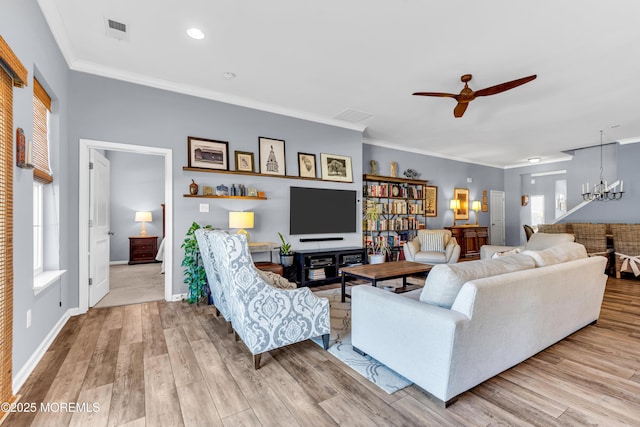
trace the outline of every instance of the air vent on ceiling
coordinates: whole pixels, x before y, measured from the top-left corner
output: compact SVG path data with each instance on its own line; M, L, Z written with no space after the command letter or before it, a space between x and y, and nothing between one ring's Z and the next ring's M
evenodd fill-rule
M333 117L336 119L345 121L353 123L357 123L369 118L372 117L372 114L352 109L347 109Z
M129 40L129 34L127 30L127 24L117 21L111 19L105 18L105 23L107 36L115 38L119 40Z

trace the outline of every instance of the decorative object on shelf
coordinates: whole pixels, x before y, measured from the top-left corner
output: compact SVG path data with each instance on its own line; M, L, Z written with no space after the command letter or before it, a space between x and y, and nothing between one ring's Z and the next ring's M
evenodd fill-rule
M247 190L247 196L250 197L258 197L258 192L256 188L250 187Z
M250 152L240 151L234 151L235 161L235 165L236 171L251 172L255 172L254 157L254 153Z
M152 220L152 214L151 212L143 211L138 211L135 215L135 222L142 222L141 227L140 236L145 236L147 235L146 226L146 222L151 222Z
M374 160L370 160L370 174L373 175L377 175L377 162Z
M216 186L216 195L223 196L229 195L228 194L228 187L223 184L219 184L221 185Z
M188 166L198 168L218 170L229 170L228 142L193 137L188 136Z
M313 154L298 152L298 156L299 176L307 178L316 178L316 158L315 154Z
M210 196L214 194L213 187L209 186L203 186L203 195L208 196Z
M478 214L481 209L481 202L477 200L475 200L472 202L472 206L471 208L474 212L475 210L476 224L474 225L478 226L479 224L479 214Z
M454 220L469 220L469 189L455 188L454 191L454 199L459 200L460 204L459 205L454 212Z
M281 140L262 137L259 137L259 151L260 173L265 174L278 175L282 176L286 175L285 166L285 141Z
M211 225L201 226L196 222L193 222L187 232L181 247L184 251L184 257L181 264L185 276L184 283L188 284L189 288L187 300L190 304L198 303L206 299L207 295L207 284L206 273L201 261L201 257L199 252L199 248L194 231L201 228L206 229L213 229Z
M392 160L390 167L391 165L390 176L393 177L397 177L397 162L393 161Z
M291 244L285 240L281 232L277 232L281 243L280 252L280 257L281 263L284 267L288 267L292 265L294 258L294 254L291 248Z
M235 233L245 235L248 243L250 240L250 233L244 229L250 229L254 228L254 212L234 211L229 211L229 228L232 229L236 228L239 230Z
M410 179L415 179L419 178L420 174L420 173L413 169L407 169L404 173L403 172L404 176Z
M521 198L521 206L527 206L529 201L529 196L527 195L522 195Z
M427 217L437 217L437 186L426 186L425 191L425 206L424 215Z
M32 152L31 150L32 144L31 140L27 146L24 132L22 128L16 128L16 165L21 168L29 169L33 169L32 160Z
M258 197L261 198L265 198L266 196L265 197L265 192L263 191L258 191Z
M450 201L450 205L449 210L450 208L453 212L454 216L453 227L457 226L456 225L456 213L460 208L460 200L456 199L451 199Z
M582 184L582 196L584 201L600 201L619 200L622 198L624 193L623 188L623 180L618 180L609 185L606 179L604 179L603 172L603 130L600 130L600 181L591 189L589 182L585 184ZM615 191L615 190L619 183L620 187L619 191Z
M192 178L192 182L189 186L189 193L192 195L197 195L198 193L198 186Z
M483 190L482 203L482 212L488 212L489 207L488 206L487 190Z
M351 157L331 154L321 153L321 159L322 179L328 181L349 182L353 182L352 171Z

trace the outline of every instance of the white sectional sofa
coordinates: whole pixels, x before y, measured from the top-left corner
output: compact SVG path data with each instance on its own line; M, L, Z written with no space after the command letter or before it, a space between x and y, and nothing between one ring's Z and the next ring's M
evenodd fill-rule
M480 257L482 259L490 259L495 253L511 251L519 252L525 250L529 250L540 251L562 243L572 242L576 239L573 234L563 233L545 233L539 232L533 234L527 242L525 246L507 246L485 245L481 246Z
M575 243L564 243L542 251L530 251L498 258L435 266L426 280L425 288L402 294L396 294L367 285L356 286L352 291L352 340L354 348L373 357L413 382L446 406L454 401L458 395L526 359L598 319L607 278L604 272L606 260L603 256L588 257L583 245Z

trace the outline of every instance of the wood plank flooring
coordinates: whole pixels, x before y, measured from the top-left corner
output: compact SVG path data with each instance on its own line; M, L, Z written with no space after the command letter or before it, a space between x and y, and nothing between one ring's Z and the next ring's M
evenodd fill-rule
M444 410L413 385L389 396L309 340L275 351L262 357L263 368L255 372L248 350L230 335L222 318L216 318L212 307L192 306L179 302L157 302L90 310L87 314L71 318L20 391L22 403L86 402L100 411L13 413L4 421L4 426L291 426L454 426L534 425L539 426L640 425L640 280L609 278L600 320L524 362L463 394L455 404Z

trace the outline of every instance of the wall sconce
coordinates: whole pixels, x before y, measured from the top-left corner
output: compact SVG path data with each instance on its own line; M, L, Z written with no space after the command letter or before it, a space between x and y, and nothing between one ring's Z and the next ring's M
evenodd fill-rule
M247 242L250 242L250 237L249 232L244 229L248 228L250 229L254 228L254 212L243 212L229 211L229 228L238 228L237 234L243 234L247 238Z
M521 198L521 205L523 206L527 206L529 201L529 196L527 195L522 195Z
M476 226L478 226L479 222L479 217L478 213L481 209L481 202L478 200L474 200L472 203L472 210L475 211L476 221Z
M146 226L146 222L152 222L152 213L150 212L140 211L135 213L135 222L142 222L140 234L140 236L145 236L147 235Z
M450 209L453 211L454 215L454 220L453 224L454 228L456 226L455 215L456 210L459 210L461 206L460 201L459 199L451 199L450 202Z

